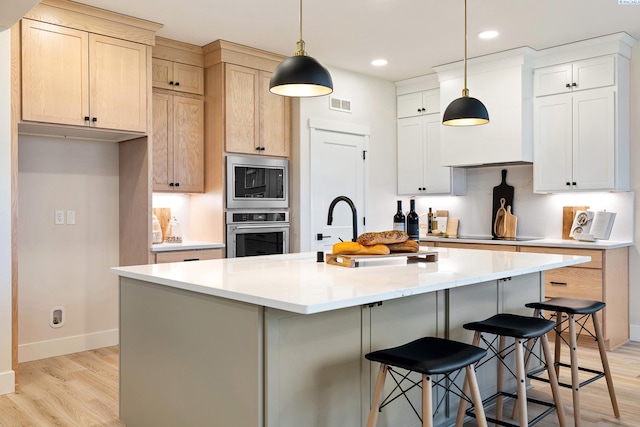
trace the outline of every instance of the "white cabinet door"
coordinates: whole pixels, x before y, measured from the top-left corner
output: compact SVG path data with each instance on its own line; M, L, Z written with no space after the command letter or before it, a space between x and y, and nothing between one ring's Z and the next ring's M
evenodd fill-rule
M536 192L549 192L571 190L572 170L572 98L571 94L544 97L536 99L534 114L534 188Z
M424 179L423 170L424 154L423 149L424 145L423 122L423 117L411 117L398 120L398 153L398 195L411 195L420 194L423 190Z
M534 93L539 96L562 93L571 91L572 73L572 64L562 64L534 70Z
M603 56L584 60L573 63L566 63L538 69L534 71L534 92L536 96L542 96L596 88L614 85L615 81L616 68L614 56Z
M432 89L424 91L410 93L397 96L397 117L401 118L438 113L440 109L439 94L439 89Z
M575 189L582 190L609 190L615 188L615 137L614 120L615 114L613 89L607 88L575 93L573 97L573 177L572 182L576 182Z
M450 167L445 167L441 166L440 157L440 131L442 127L439 114L425 116L423 122L423 131L425 144L424 171L423 170L425 194L446 194L451 192L451 178L452 172Z
M613 88L603 88L595 90L582 91L569 94L537 98L534 117L535 150L534 173L534 192L552 192L578 190L590 191L597 190L612 190L616 188L615 138L615 94Z

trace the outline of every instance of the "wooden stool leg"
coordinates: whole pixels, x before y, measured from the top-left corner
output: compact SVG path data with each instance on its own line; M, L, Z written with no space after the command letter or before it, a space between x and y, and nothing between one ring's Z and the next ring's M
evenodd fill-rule
M528 427L527 399L526 396L526 378L524 366L524 347L522 339L517 338L515 343L516 351L516 365L517 387L517 394L518 398L517 401L519 408L519 423L520 427Z
M498 349L499 359L497 366L497 392L499 393L504 391L504 371L505 369L503 361L505 346L505 340L506 340L504 336L499 336L499 347ZM502 420L503 416L503 410L504 396L498 395L496 402L496 420Z
M570 353L571 377L573 401L574 417L575 427L580 427L580 415L579 382L580 384L579 375L577 349L577 339L575 323L575 317L573 314L569 314Z
M541 336L540 340L543 351L553 397L556 407L556 411L560 427L566 427L566 418L560 395L560 391L557 377L552 363L551 352L549 346L547 335L546 334Z
M615 393L611 372L609 367L608 360L604 343L602 329L598 319L597 313L592 313L592 320L594 324L599 351L609 393L615 417L620 419L620 414Z
M475 410L476 418L477 423L479 427L487 427L487 423L485 415L480 392L475 373L474 365L470 365L465 367L466 374L465 379L465 385L468 384L469 386L471 395Z
M554 338L554 351L555 351L554 355L553 364L555 365L555 369L556 377L559 377L559 371L560 367L559 364L561 361L561 347L562 341L561 337L562 331L562 322L563 312L556 312L556 334Z
M433 412L432 397L432 384L431 377L423 374L422 377L422 427L433 427L433 421L432 416Z
M456 427L462 427L467 407L467 401L461 397L459 405L456 420ZM478 346L480 342L481 334L479 331L475 331L474 338L471 345ZM469 395L469 390L468 377L465 377L465 380L463 384L463 395ZM475 378L475 371L474 376Z
M367 427L376 427L377 419L379 411L381 397L384 387L384 385L388 368L388 365L381 363L376 383L373 400L371 406Z

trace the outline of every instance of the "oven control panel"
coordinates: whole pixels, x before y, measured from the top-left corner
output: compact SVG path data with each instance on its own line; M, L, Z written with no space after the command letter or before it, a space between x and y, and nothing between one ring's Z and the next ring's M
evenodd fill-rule
M267 222L272 223L289 223L289 212L227 212L227 224L248 223L263 223Z

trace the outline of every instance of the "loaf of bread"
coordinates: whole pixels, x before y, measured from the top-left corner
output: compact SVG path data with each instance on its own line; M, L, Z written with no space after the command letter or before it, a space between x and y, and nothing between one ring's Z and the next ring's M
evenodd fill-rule
M379 244L391 244L404 242L408 240L408 235L405 231L389 230L391 231L373 232L367 232L362 234L358 237L357 242L363 245L367 246Z
M390 249L386 245L380 244L376 245L364 246L357 242L339 242L333 245L332 252L335 255L339 254L346 255L386 255L390 253Z
M408 240L404 242L390 244L386 245L390 250L391 253L407 253L409 252L414 253L419 251L419 243L413 240Z

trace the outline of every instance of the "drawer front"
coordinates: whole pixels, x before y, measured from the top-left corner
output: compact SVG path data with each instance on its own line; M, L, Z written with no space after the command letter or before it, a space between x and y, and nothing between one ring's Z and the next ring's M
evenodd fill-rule
M451 248L472 249L483 250L506 251L511 252L515 252L517 247L509 245L489 244L462 243L448 242L438 242L434 244L438 246L436 247Z
M157 252L155 258L157 263L181 262L185 261L206 260L223 258L222 253L222 249L205 249L201 250L172 251L162 252Z
M520 246L518 251L522 252L545 253L548 254L573 255L580 256L591 256L591 261L587 263L576 265L575 268L586 268L601 269L603 266L603 251L601 250L580 249L545 247L540 247Z
M565 267L545 272L545 294L547 298L558 297L565 297L596 300L603 301L602 270L571 267Z

